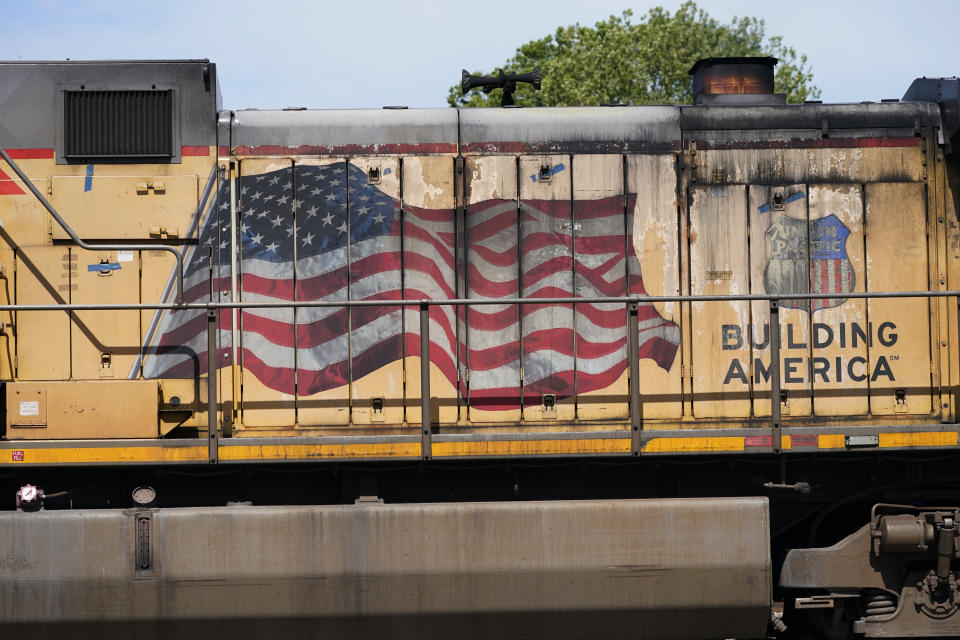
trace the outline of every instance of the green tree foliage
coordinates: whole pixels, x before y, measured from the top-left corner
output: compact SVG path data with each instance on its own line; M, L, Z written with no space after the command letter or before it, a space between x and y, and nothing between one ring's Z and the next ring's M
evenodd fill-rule
M507 72L526 72L539 65L543 73L542 89L536 93L528 84L519 84L514 97L518 105L538 106L589 105L608 103L641 104L688 104L692 102L690 68L698 59L709 57L752 56L768 55L779 58L775 78L775 92L786 93L789 102L799 102L820 97L805 55L799 55L778 36L766 38L764 20L753 17L734 18L729 24L722 24L688 0L673 14L661 7L652 8L637 24L632 22L630 9L588 28L577 24L558 28L554 34L522 44L502 68ZM448 101L451 106L499 106L501 90L485 94L475 89L462 96L459 85L449 89Z

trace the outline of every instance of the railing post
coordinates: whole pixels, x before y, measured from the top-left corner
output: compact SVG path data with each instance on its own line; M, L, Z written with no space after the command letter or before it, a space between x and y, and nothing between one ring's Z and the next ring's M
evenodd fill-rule
M217 370L218 357L216 324L217 314L213 308L207 310L207 323L208 345L207 351L208 361L208 380L207 384L208 406L208 459L211 464L218 462L218 430L219 422L217 396Z
M771 355L770 373L771 379L771 414L772 426L771 437L772 451L778 455L781 451L781 414L780 397L781 393L780 372L780 357L781 337L779 307L779 301L775 299L770 301L770 333Z
M432 454L431 447L431 438L432 434L430 396L430 361L429 348L430 344L429 333L429 305L421 301L419 314L420 324L421 379L421 428L422 434L421 453L423 459L430 459Z
M631 448L633 456L638 456L641 450L642 408L640 403L639 380L639 349L638 326L638 304L635 300L627 304L628 312L628 321L627 325L628 337L627 351L629 375L631 433Z

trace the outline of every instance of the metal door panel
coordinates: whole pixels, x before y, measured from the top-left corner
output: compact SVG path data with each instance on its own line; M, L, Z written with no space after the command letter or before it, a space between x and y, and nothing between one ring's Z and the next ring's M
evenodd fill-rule
M750 255L751 294L807 293L810 289L810 262L807 232L808 223L806 185L751 186L749 190ZM812 410L811 389L810 301L784 299L779 305L781 410L783 416L809 416ZM755 416L771 416L770 397L770 358L774 327L770 326L770 304L766 302L751 302L751 321L749 337L752 347L750 367L753 393L753 412Z
M92 310L73 312L71 324L71 378L83 380L126 378L140 350L140 315L139 311ZM120 303L135 304L139 302L139 251L89 251L81 249L71 249L71 257L76 256L76 269L72 271L72 302L78 304L113 304Z
M400 167L398 158L372 157L351 159L348 166L350 292L351 300L395 300L401 298L402 291L400 197ZM403 348L404 331L402 310L398 307L359 307L351 309L351 335L352 423L357 424L399 424L404 420ZM378 410L378 401L383 403L382 410ZM370 170L376 170L376 180Z
M746 417L750 415L750 396L749 373L751 351L747 333L750 304L744 301L692 302L691 309L692 328L693 410L695 417ZM691 294L696 295L743 295L749 292L749 269L747 247L747 200L746 187L742 185L693 186L690 191L690 226Z
M345 223L346 191L346 161L342 159L304 159L297 162L293 170L297 194L296 231L297 254L296 277L296 300L301 301L326 300L345 300L349 299L347 244L346 233L338 228ZM295 311L297 338L297 417L299 426L345 425L350 421L349 321L350 310L346 307L315 308L303 307Z
M519 161L520 207L520 278L522 295L527 298L548 297L571 297L573 293L573 265L571 187L570 157L565 155L521 156ZM521 343L523 358L523 419L531 422L575 419L575 400L574 375L576 370L573 309L571 304L527 305L521 309Z
M868 410L868 384L869 372L867 344L869 329L864 299L825 298L811 300L813 328L812 363L814 414L824 416L847 415L865 415ZM811 292L830 291L838 294L847 291L864 292L865 282L862 185L843 184L839 185L808 185Z
M930 330L931 302L925 299L907 298L903 299L870 299L867 303L867 315L871 334L868 347L870 368L870 410L872 415L909 414L928 414L932 409ZM874 183L866 185L866 282L868 291L923 291L928 289L928 264L926 195L923 183Z
M627 193L627 262L628 294L633 295L680 295L680 258L678 221L676 160L673 155L632 155L626 157ZM682 415L680 344L681 305L675 302L640 304L638 310L638 365L641 414L644 420L678 418Z
M573 216L574 292L576 297L596 297L623 296L627 294L626 253L626 214L623 190L623 157L619 155L582 155L573 157ZM625 304L579 303L574 305L576 350L576 393L577 417L586 421L629 417L629 390L627 354L626 309Z
M17 377L21 380L62 380L70 377L70 316L69 312L49 311L16 311L15 322L17 333ZM47 246L16 249L16 303L21 305L40 304L68 304L71 298L71 263L70 248L58 246Z
M465 292L467 298L519 298L519 250L516 158L512 156L466 157L465 272ZM522 394L521 389L520 312L519 305L485 305L469 307L465 312L466 336L464 367L470 422L518 422L521 417Z
M405 299L440 299L457 297L455 272L457 256L453 157L405 157L403 165L403 271ZM456 310L452 307L435 307L430 308L430 394L433 422L452 423L458 420L457 372L458 368ZM406 418L409 423L421 422L421 399L420 344L419 311L415 306L404 309L406 341L405 375L406 383Z
M241 161L238 191L238 242L240 246L240 288L242 301L292 302L294 287L294 198L292 164L289 160L259 159L245 159ZM249 427L289 427L295 425L295 347L294 314L292 308L272 309L243 309L240 314L240 363L242 367L242 423Z
M87 239L138 239L180 237L185 234L190 216L196 208L198 199L198 179L196 175L164 176L93 176L53 176L51 182L52 192L49 200L78 236ZM53 239L64 240L70 238L58 224L53 223Z

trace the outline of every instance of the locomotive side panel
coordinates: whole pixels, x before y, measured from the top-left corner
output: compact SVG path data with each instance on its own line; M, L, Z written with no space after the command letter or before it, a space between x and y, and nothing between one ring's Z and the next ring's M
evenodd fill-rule
M610 297L623 296L628 294L626 212L631 206L624 193L624 158L619 155L581 155L573 157L573 216L574 296L579 297ZM629 384L627 370L627 315L624 305L615 303L575 303L576 394L577 417L582 420L619 418L626 419L629 415Z
M749 378L736 365L742 362L750 362L751 348L743 328L747 326L750 304L744 301L696 301L691 304L693 391L693 415L698 418L748 418L750 414ZM692 187L690 191L690 278L692 295L742 295L749 293L749 270L746 232L747 224L747 193L744 185Z
M345 300L349 298L349 283L347 243L338 239L342 236L329 210L342 194L345 203L345 190L327 182L346 173L347 161L342 158L301 158L295 162L294 175L298 199L295 230L299 250L295 285L296 301L326 301ZM295 308L297 379L297 422L300 427L345 425L350 423L350 391L348 327L350 319L350 310L344 307ZM331 375L322 375L326 369Z
M919 138L853 138L832 140L752 141L742 132L697 132L694 181L711 183L714 190L735 189L744 184L749 192L749 228L742 232L738 225L720 236L726 245L749 233L750 289L752 293L784 295L779 308L781 343L781 409L785 425L803 425L802 416L810 415L810 397L816 418L896 416L929 419L936 388L931 372L938 371L940 354L930 334L940 303L919 299L845 299L841 294L871 291L929 291L945 285L934 284L927 237L938 235L927 211L924 160ZM715 351L728 357L718 366L723 390L751 393L754 417L769 416L769 344L771 337L769 303L754 301L750 325L721 322L712 330L727 337ZM709 270L698 263L693 233L691 275L694 284ZM789 293L815 294L832 293L835 298L789 299ZM732 418L738 410L731 404L717 413ZM695 198L690 210L692 230L698 215ZM693 352L697 361L697 341L694 337ZM694 380L702 380L694 364Z
M681 226L684 222L678 207L678 172L676 156L672 154L632 154L626 156L627 198L628 209L626 222L627 250L628 295L677 296L681 294ZM639 359L637 363L641 410L644 420L651 420L649 428L654 429L674 426L683 413L681 338L682 315L680 302L640 303L637 311Z
M937 363L931 358L930 326L935 317L937 301L915 299L870 299L867 304L868 322L873 325L876 335L868 344L868 361L870 365L870 410L873 415L913 414L931 414L933 389L931 374ZM924 187L921 183L873 183L865 186L866 224L865 237L867 272L866 288L870 291L923 291L929 288L927 203Z
M816 185L810 189L810 210L809 233L811 248L811 292L823 291L832 293L865 292L865 279L862 189L860 185ZM837 332L837 339L819 348L814 347L814 363L825 364L813 380L814 410L817 415L865 415L868 411L867 340L862 331L867 327L866 302L862 299L825 299L813 299L811 306L819 320ZM817 256L814 239L830 248Z
M197 214L200 180L210 175L215 151L215 114L219 98L214 65L206 61L178 61L158 63L5 63L0 66L5 151L83 242L124 244L149 242L183 247ZM197 398L198 367L191 367L192 383L158 401L158 384L139 381L151 327L157 313L133 310L78 310L69 312L19 311L9 316L11 327L0 336L7 358L0 358L0 373L5 381L35 381L49 389L47 410L51 421L45 432L7 433L12 438L156 437L160 432L157 408L175 409L180 414L172 425L190 419L183 410ZM174 270L170 253L161 258L135 248L81 248L50 215L11 166L0 166L0 216L3 220L0 255L7 272L6 301L21 304L98 304L155 303L164 299L164 289ZM126 394L131 414L124 420L104 417L99 431L94 416Z
M809 251L806 241L808 219L806 185L766 186L750 186L749 223L751 294L765 294L769 283L784 283L789 289L799 292L808 291L810 274ZM782 415L809 416L812 409L810 385L805 382L810 379L811 348L808 300L783 300L779 309L779 330L786 339L780 344L780 352L785 361L801 364L784 372L781 388L785 393L781 402ZM753 353L751 363L754 416L770 416L771 337L776 328L770 325L772 315L769 301L751 302L750 340Z
M454 158L446 156L405 157L402 168L403 188L403 275L405 300L458 298L456 272L458 248L456 237L454 173ZM429 311L430 363L430 398L433 415L429 418L436 424L455 424L459 417L459 400L457 386L459 359L456 318L457 308L432 306ZM405 417L409 423L421 422L421 380L419 311L416 307L406 307L404 311L405 341Z
M294 234L293 166L291 160L257 159L242 159L240 165L238 217L250 228L242 228L239 243L239 284L242 302L288 302L293 300L294 262L296 239ZM242 423L247 426L292 427L295 423L295 353L294 308L251 309L243 309L239 315L241 398ZM257 219L274 231L267 240L258 238L252 227Z
M519 255L518 194L516 160L513 156L466 157L466 215L464 275L466 298L515 298L520 296ZM519 422L521 412L520 306L505 304L499 305L467 306L465 312L466 356L465 395L468 400L468 417L471 422Z
M519 160L520 234L520 294L527 298L573 297L573 238L571 161L569 155L546 155L542 156L521 156ZM521 337L524 422L535 422L547 420L572 421L575 416L575 397L574 312L571 304L521 305Z

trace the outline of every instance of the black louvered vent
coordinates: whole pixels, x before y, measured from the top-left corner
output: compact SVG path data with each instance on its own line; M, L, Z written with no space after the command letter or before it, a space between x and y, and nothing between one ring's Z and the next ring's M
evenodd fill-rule
M102 91L65 91L64 157L73 160L148 158L169 158L173 156L173 90L146 90Z

